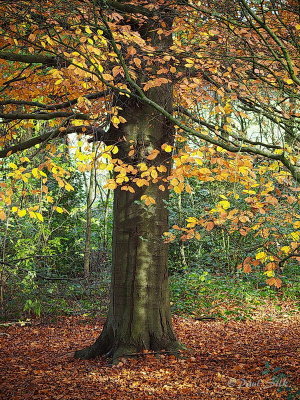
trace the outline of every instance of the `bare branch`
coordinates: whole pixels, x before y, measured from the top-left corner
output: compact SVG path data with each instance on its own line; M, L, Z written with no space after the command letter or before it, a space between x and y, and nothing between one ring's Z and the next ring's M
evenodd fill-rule
M278 145L268 144L263 142L257 141L253 141L243 137L236 135L231 132L229 133L220 127L219 128L217 132L217 130L214 125L207 123L207 122L196 117L190 112L180 105L177 109L179 112L187 116L193 121L201 125L202 126L204 126L216 134L219 131L225 135L231 136L232 137L240 142L243 142L252 145L257 146L261 146L266 147L272 149L282 149L282 146Z

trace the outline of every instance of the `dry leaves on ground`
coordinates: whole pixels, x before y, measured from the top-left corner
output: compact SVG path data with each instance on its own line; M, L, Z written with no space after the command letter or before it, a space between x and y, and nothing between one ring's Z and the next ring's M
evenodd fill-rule
M198 321L174 317L174 323L179 339L191 349L182 360L165 354L158 358L150 354L133 359L124 360L119 365L110 367L106 360L100 359L85 361L72 359L73 351L90 343L97 337L102 325L97 321L86 320L82 317L59 319L55 324L35 322L28 326L13 325L1 328L0 342L1 360L0 371L1 381L0 398L7 400L80 400L109 399L124 400L211 399L286 399L287 391L279 392L277 389L300 388L300 348L299 337L300 331L299 320L281 320L276 322L256 321L239 322L207 321ZM263 374L266 362L271 366L269 373ZM278 378L279 373L272 370L279 366L284 376ZM277 375L277 381L271 380Z

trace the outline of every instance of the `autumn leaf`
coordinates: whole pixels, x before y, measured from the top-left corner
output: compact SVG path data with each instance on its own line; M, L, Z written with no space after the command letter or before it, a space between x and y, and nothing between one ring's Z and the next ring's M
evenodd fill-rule
M245 264L244 262L243 267L243 271L246 273L250 273L252 270L252 268L250 264Z
M267 258L267 254L264 252L258 252L255 257L256 257L256 261L257 260L265 261Z
M4 210L0 210L0 220L4 221L6 218L6 212L5 214Z
M207 231L211 231L214 227L215 225L213 221L208 221L205 225L205 227Z
M274 277L271 278L266 280L266 283L271 286L276 286L274 287L279 288L282 286L282 282L281 279Z
M150 154L146 157L148 160L154 160L158 155L160 153L159 150L155 149L153 149Z
M143 200L144 202L147 206L150 205L155 204L156 202L156 201L153 197L146 195L142 195L141 198L142 202Z
M225 210L229 209L231 205L229 201L225 200L221 200L223 201L218 202L217 206L218 206L224 209Z
M19 217L22 217L26 215L27 211L25 209L21 210L19 209L17 213Z
M169 153L172 152L173 148L172 146L167 144L163 144L161 147L164 151Z

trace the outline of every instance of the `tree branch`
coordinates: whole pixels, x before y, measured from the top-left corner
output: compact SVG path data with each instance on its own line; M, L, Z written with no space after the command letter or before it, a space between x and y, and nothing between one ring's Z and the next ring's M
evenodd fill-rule
M219 127L219 131L225 135L231 136L232 137L240 142L243 142L251 145L258 146L263 146L272 149L282 149L282 146L269 144L257 141L253 141L246 138L240 137L236 135L231 132L230 133ZM192 115L193 114L184 108L184 107L180 106L176 108L179 112L187 116L193 121L201 125L206 127L211 131L215 133L217 133L217 131L214 125L208 123Z
M254 147L239 145L232 145L208 136L199 132L183 123L177 118L157 103L149 98L144 91L131 76L130 74L124 58L121 52L117 46L113 35L105 18L102 19L106 27L111 44L114 51L117 55L121 65L124 71L125 77L127 81L135 91L135 95L145 104L148 104L165 116L170 122L179 127L188 134L195 136L207 142L220 147L230 152L237 153L247 153L259 155L271 159L281 161L285 167L289 170L294 179L298 182L300 182L300 173L296 167L282 154L275 154L269 151L259 149Z
M78 99L69 100L62 103L50 105L45 104L38 102L33 101L17 100L12 99L10 100L6 100L0 101L0 105L26 105L46 110L56 110L70 107L71 106L77 104L78 100ZM92 99L97 99L102 97L108 94L108 90L103 90L105 91L97 92L85 95L83 97L91 100Z
M20 62L31 64L43 64L49 66L68 66L69 62L66 60L60 57L51 56L43 55L37 54L39 55L31 54L20 54L0 51L0 59L4 59L4 60Z
M72 118L84 120L89 120L90 117L88 115L80 113L62 112L53 112L51 113L33 113L29 114L17 113L9 113L11 114L0 113L0 118L7 120L31 120L29 119L38 120L49 120L57 118Z
M146 8L145 7L133 5L134 4L123 3L116 1L110 0L112 1L106 0L97 0L97 5L101 6L101 8L111 8L121 12L124 12L132 14L140 14L149 17L153 17L154 13Z
M71 126L63 130L60 128L47 132L39 136L37 136L26 141L10 147L5 148L0 151L0 159L10 155L30 148L36 145L44 142L50 139L52 139L65 136L66 134L75 133L82 133L91 135L93 134L97 134L98 131L103 129L96 127L86 126Z

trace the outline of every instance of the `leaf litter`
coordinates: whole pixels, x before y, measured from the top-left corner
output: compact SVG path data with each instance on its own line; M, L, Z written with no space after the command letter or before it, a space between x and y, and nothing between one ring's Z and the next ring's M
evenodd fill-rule
M75 350L92 343L98 336L104 321L86 319L86 317L61 317L54 324L37 320L30 325L15 324L1 327L0 344L1 355L0 374L0 400L92 400L96 399L131 400L216 399L286 399L289 393L292 399L297 399L294 394L300 387L300 325L297 316L276 321L200 321L174 316L174 324L179 340L189 348L179 358L166 354L158 354L145 353L135 358L122 359L119 364L111 367L105 359L100 358L93 360L75 360L72 356Z

